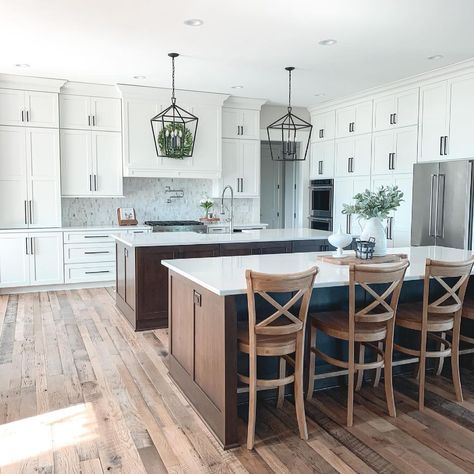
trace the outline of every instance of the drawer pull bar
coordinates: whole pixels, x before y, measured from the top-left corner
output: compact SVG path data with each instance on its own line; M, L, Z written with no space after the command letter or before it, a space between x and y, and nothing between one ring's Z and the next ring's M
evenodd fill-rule
M109 251L85 251L84 254L108 254L111 252Z
M85 271L85 274L97 274L110 273L110 270L105 270L101 271Z
M84 238L107 238L110 236L108 235L88 235L84 236Z

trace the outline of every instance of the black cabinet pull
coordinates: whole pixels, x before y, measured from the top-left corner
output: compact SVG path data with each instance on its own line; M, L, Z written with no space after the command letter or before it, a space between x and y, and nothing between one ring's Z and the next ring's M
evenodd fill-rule
M444 155L443 148L444 150L443 145L444 137L442 136L440 138L439 153L442 157L443 153Z
M108 235L88 235L84 236L84 238L107 238L110 236Z
M202 295L196 291L194 289L193 291L193 300L194 304L200 307L202 303Z
M323 162L321 159L318 163L318 174L323 174Z
M85 274L101 274L110 273L110 270L104 270L100 271L85 271Z
M85 255L92 254L108 254L111 252L107 251L85 251L84 253Z
M447 146L448 136L444 136L444 140L443 153L444 155L448 155L448 151Z

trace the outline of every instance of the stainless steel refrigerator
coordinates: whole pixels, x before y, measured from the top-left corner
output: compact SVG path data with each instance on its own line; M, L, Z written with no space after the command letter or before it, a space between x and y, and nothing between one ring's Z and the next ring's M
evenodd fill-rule
M415 246L434 245L464 249L472 249L473 201L473 162L468 160L458 161L416 164L414 168L413 187L411 245Z

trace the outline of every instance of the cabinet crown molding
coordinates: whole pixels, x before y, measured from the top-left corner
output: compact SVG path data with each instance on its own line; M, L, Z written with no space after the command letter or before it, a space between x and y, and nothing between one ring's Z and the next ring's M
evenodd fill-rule
M258 99L241 97L233 96L229 96L225 101L223 105L227 108L232 108L247 109L256 110L260 111L262 106L268 101L265 99Z
M121 98L121 95L116 85L99 84L67 81L61 88L60 93L63 94L77 95L110 98Z
M171 100L171 89L167 88L163 88L143 86L138 86L123 84L117 84L117 87L123 99L150 99L161 100L167 103ZM177 89L176 93L177 99L177 104L205 104L222 106L224 102L229 96L228 94L223 94L195 91L183 90Z
M42 92L48 92L59 93L62 86L65 84L66 80L60 79L55 79L36 77L24 76L18 75L0 74L0 88L35 91Z

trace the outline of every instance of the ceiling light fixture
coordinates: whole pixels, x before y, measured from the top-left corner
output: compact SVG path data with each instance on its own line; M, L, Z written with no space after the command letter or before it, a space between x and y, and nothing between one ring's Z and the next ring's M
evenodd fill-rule
M165 157L179 159L192 156L193 152L198 122L198 117L180 107L176 104L175 91L175 59L180 55L177 53L169 53L168 55L172 60L172 88L171 105L151 119L151 123L157 157Z
M289 77L288 112L283 116L271 124L267 128L267 134L270 147L271 157L273 161L302 161L306 159L307 154L311 137L312 125L308 122L298 117L292 113L291 98L291 77L294 67L286 67L285 70L288 71ZM299 157L297 151L297 142L299 137L296 133L302 131L309 132L308 135L303 157ZM274 149L276 146L275 142L276 136L272 133L273 129L278 131L278 140L281 136L281 155ZM272 137L274 141L272 146Z
M331 46L336 44L337 42L337 40L333 39L324 39L326 40L322 40L317 44L321 45L326 46Z
M241 89L245 86L239 85L235 85L230 87L233 89Z
M19 63L14 65L17 67L20 68L29 68L30 66L30 64L24 63Z
M433 55L426 58L429 60L438 60L443 58L444 56L440 54L436 54L438 55Z
M184 21L184 24L188 26L196 27L201 26L203 25L204 21L200 19L195 18L193 19L189 19Z
M137 75L132 77L137 80L142 80L146 79L146 76L141 75Z

